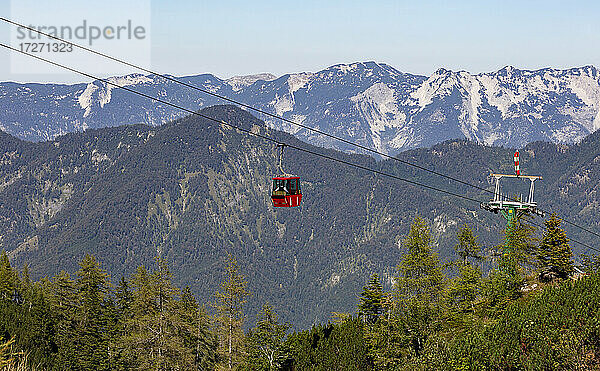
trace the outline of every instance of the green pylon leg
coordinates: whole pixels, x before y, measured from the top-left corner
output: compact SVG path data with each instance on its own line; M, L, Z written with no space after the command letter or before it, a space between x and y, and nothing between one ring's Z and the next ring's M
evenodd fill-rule
M500 260L500 268L504 273L510 275L508 276L515 277L517 274L517 270L515 258L513 248L511 245L510 237L512 233L515 226L514 225L518 210L514 207L506 205L504 210L502 210L502 214L507 221L507 230L503 252L502 258Z
M510 249L510 245L509 236L514 226L514 221L516 217L517 213L517 209L515 207L509 206L505 206L505 209L501 211L502 215L504 216L507 221L507 234L504 246L504 254L508 253Z

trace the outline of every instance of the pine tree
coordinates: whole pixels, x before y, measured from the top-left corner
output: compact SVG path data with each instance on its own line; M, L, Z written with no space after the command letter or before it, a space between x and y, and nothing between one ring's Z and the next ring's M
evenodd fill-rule
M108 322L107 326L110 336L109 351L108 349L110 366L113 369L124 370L133 368L134 365L131 359L127 357L126 352L122 345L121 340L125 335L126 328L126 324L132 320L133 316L131 308L133 300L133 294L130 289L129 284L125 277L121 278L115 289L114 297L111 301L111 305L109 305Z
M363 292L361 293L360 302L358 306L359 315L366 323L374 323L383 312L382 300L383 296L383 289L379 281L379 276L375 273L371 275L369 282L363 288Z
M465 224L457 234L458 242L454 249L462 260L458 265L458 276L452 280L448 290L448 295L455 307L461 312L469 310L474 311L473 303L481 291L482 275L481 270L472 264L469 258L476 261L484 260L481 254L481 248L477 241L477 237L473 235L472 230Z
M56 357L55 363L65 369L78 370L79 366L77 359L77 341L79 334L77 326L76 315L77 309L79 302L74 282L68 273L62 271L50 281L43 281L44 292L48 294L53 316L53 321L55 324L55 340L58 350Z
M249 294L246 289L247 283L244 277L240 274L238 265L234 257L229 253L225 268L225 278L216 294L217 301L216 306L217 313L216 315L217 331L219 338L219 353L224 363L224 367L231 370L238 364L242 358L242 349L243 337L242 326L244 319L243 307Z
M448 295L456 308L461 312L469 311L473 313L475 309L473 305L480 293L482 281L482 274L480 269L470 264L461 264L459 267L459 273L457 277L453 279L448 290Z
M80 263L80 268L77 272L77 278L75 282L75 286L78 298L78 303L76 311L77 331L77 357L80 369L93 370L108 369L108 335L106 329L108 309L105 299L109 289L108 275L101 268L97 260L92 255L86 255Z
M432 250L432 240L430 232L424 220L418 216L413 223L407 237L403 242L403 246L407 251L397 268L398 272L396 287L399 296L405 301L415 300L428 304L440 304L443 295L446 279L437 254Z
M284 342L287 330L291 327L288 323L280 323L277 315L269 304L265 304L257 317L257 326L250 330L245 340L246 355L244 363L245 368L255 370L276 370L281 369L282 365L290 357L290 351L286 346Z
M195 361L201 369L213 369L217 361L217 344L215 336L210 331L210 325L208 317L205 312L203 307L200 306L191 292L189 286L186 286L182 292L178 306L179 316L181 321L180 334L183 338L185 348L193 350Z
M162 259L157 259L157 269L151 273L144 267L139 267L136 273L132 276L133 298L131 305L132 316L126 320L124 334L119 343L119 348L124 350L124 354L128 363L133 364L135 368L160 370L175 369L189 369L197 367L194 350L186 345L185 324L181 317L178 298L179 290L172 285L170 272Z
M428 338L439 328L441 316L445 309L445 293L446 279L437 254L433 251L431 234L424 220L418 217L414 221L407 236L402 243L406 253L397 267L398 275L395 279L393 296L384 296L382 301L383 313L379 320L371 326L366 326L365 337L369 345L369 353L378 369L393 369L401 367L409 358L421 356Z
M376 369L383 370L393 369L397 368L405 362L406 356L406 348L409 340L406 334L404 324L402 319L399 315L398 302L391 294L384 294L382 298L382 314L379 320L368 326L364 326L364 336L368 349L368 353L374 364Z
M8 256L4 250L0 255L0 300L4 300L11 301L15 300L18 294L19 280L17 272L11 267L10 262Z
M457 235L458 241L457 245L455 245L455 250L464 263L467 263L469 258L478 261L482 260L484 258L481 254L481 248L477 241L477 236L473 235L473 231L465 224L460 230Z
M29 274L28 266L25 265L21 274L21 286L22 304L20 305L21 313L15 325L22 330L19 336L18 342L22 349L27 349L30 364L39 365L42 369L51 367L52 356L56 351L56 345L54 341L54 324L52 320L52 312L49 304L40 285L31 281Z
M594 255L582 254L581 257L581 261L582 267L584 272L588 274L594 274L600 272L600 255Z
M572 260L572 251L569 245L569 241L564 230L560 228L561 221L554 212L545 223L546 229L544 233L539 247L537 256L539 264L540 273L539 274L541 280L546 281L550 281L556 278L564 279L568 277L574 272L574 268Z
M403 244L407 252L398 266L398 275L395 286L398 313L407 331L409 342L408 346L413 355L420 356L423 350L426 340L439 324L439 319L445 307L444 299L446 279L437 254L433 251L431 234L424 220L417 217L411 227L410 231Z
M536 229L526 221L531 220L532 217L526 214L515 220L513 222L512 226L508 226L505 230L505 243L502 247L505 253L508 253L515 261L519 269L523 271L530 270L534 265L535 257L537 249L537 240L535 236ZM523 274L526 272L520 272Z

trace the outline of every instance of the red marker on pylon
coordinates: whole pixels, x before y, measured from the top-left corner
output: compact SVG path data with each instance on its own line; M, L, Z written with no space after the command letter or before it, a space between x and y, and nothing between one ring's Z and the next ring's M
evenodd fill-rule
M514 154L515 174L516 173L517 176L520 176L519 158L519 151L517 150Z

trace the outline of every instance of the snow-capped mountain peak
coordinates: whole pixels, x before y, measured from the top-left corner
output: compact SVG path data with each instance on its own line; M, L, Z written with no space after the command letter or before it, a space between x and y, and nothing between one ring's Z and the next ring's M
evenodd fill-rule
M556 69L522 70L509 65L497 71L477 74L440 68L428 77L401 72L386 64L369 61L335 65L313 73L309 72L289 74L278 77L268 73L233 77L225 81L209 74L177 78L185 82L335 135L392 154L408 149L432 145L445 140L465 137L483 144L520 147L532 141L541 140L569 143L576 142L600 128L600 72L593 65L563 70ZM0 83L0 127L24 139L45 140L67 132L97 127L135 123L157 125L182 116L185 112L125 92L101 81L95 81L88 84L65 85ZM196 109L224 101L156 76L128 75L109 79L118 86L128 86L185 107ZM267 118L267 123L273 127L287 131L311 143L353 152L357 148L325 138L286 122Z

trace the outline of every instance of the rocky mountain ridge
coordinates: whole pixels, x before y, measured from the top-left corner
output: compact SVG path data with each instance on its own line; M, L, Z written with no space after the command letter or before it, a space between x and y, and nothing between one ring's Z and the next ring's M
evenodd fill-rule
M576 143L600 127L600 75L597 68L590 66L561 70L547 68L534 71L520 70L509 66L495 72L477 74L440 69L428 77L404 73L382 63L367 62L335 65L318 72L289 74L277 78L270 74L239 76L224 80L208 74L177 78L182 81L239 101L297 122L392 155L408 149L428 147L449 139L466 138L482 144L520 148L531 142L540 140L558 143ZM0 129L25 140L35 141L50 140L59 135L88 129L139 123L156 126L183 116L184 112L113 87L101 81L95 81L88 84L69 85L0 83ZM110 78L111 82L132 88L193 110L224 102L216 98L153 75L134 75ZM289 132L306 142L350 152L357 151L354 147L317 135L310 131L269 117L259 117L272 127Z

